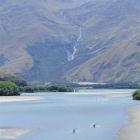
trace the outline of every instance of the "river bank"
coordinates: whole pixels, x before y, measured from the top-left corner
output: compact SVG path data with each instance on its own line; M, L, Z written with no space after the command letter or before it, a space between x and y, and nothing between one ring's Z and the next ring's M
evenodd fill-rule
M129 119L127 124L120 129L119 134L119 140L140 140L140 132L139 134L140 130L140 105L135 105L137 106L130 107L128 111Z
M35 96L0 96L0 103L3 102L17 102L26 101L30 101L41 100L42 98L43 97Z

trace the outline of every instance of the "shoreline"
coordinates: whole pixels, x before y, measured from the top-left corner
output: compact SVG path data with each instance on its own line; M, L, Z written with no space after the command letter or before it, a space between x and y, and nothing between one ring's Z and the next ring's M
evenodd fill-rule
M132 95L132 93L136 90L132 89L94 89L94 90L89 91L91 90L80 90L80 92L75 92L71 93L73 94L80 95L78 94L83 95L128 95L128 94ZM103 94L102 90L105 92Z
M0 96L0 103L1 103L5 102L3 103L8 102L18 102L31 101L41 100L43 98L39 96Z
M118 135L118 140L140 140L140 105L134 105L136 106L131 106L128 110L128 120L126 124L120 128Z

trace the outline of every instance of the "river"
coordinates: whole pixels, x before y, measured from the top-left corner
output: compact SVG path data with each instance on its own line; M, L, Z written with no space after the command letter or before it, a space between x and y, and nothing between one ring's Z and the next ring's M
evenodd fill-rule
M127 110L130 105L137 104L137 102L132 100L131 97L132 90L105 90L82 90L77 93L38 93L34 95L40 95L44 98L42 100L34 101L19 102L7 103L0 103L0 127L8 127L24 129L35 129L35 131L21 137L19 137L15 140L117 140L117 134L120 127L127 122ZM95 128L91 126L95 123ZM75 133L72 132L75 130Z

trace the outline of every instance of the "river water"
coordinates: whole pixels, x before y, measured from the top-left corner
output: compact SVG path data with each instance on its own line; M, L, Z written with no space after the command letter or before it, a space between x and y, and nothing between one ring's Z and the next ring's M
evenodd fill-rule
M41 95L44 99L37 101L16 102L12 103L0 103L0 127L8 127L24 129L34 129L35 131L24 136L17 138L17 140L117 140L117 135L119 128L127 122L127 110L130 105L138 104L137 102L132 100L131 97L132 90L105 90L83 90L77 93L41 93L36 95ZM96 128L92 127L93 124L96 124ZM73 129L77 130L73 135Z

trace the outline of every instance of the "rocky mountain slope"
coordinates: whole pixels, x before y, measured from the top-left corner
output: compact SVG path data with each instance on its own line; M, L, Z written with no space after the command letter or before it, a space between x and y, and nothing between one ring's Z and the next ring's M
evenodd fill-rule
M27 80L34 81L66 81L111 82L140 82L140 0L129 1L131 0L38 0L0 0L0 71L6 71L23 75Z

